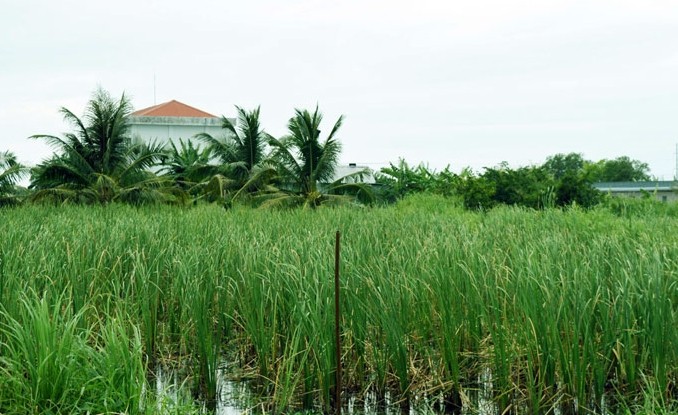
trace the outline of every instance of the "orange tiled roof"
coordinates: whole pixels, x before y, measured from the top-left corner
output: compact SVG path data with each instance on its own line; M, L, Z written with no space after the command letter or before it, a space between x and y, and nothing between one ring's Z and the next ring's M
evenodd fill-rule
M166 117L190 117L213 118L217 118L216 116L208 113L175 100L173 100L133 112L131 115L135 116Z

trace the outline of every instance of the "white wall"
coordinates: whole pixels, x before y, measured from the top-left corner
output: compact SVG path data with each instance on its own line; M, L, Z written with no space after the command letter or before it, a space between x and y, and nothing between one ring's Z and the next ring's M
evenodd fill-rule
M133 116L129 117L130 129L130 136L134 139L149 143L155 141L159 143L167 144L171 138L176 143L180 138L184 140L191 139L195 135L199 133L207 133L215 137L222 137L226 135L227 130L221 129L222 121L218 118L178 117L145 117ZM236 120L229 120L234 123Z

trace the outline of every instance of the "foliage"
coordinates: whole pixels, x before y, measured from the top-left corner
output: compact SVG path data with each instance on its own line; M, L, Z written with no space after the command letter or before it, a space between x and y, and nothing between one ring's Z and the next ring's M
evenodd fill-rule
M275 188L271 187L270 182L275 176L275 171L266 159L266 144L273 138L260 127L260 106L253 110L247 111L240 107L236 106L238 117L235 125L227 118L222 116L222 127L226 133L226 137L216 138L204 132L195 136L207 144L207 149L219 164L215 166L210 179L203 188L204 195L211 201L222 201L227 207L234 200L264 192L275 192Z
M212 202L225 200L226 196L234 185L235 180L226 177L228 169L223 166L211 164L212 158L212 151L209 147L203 149L198 145L194 145L193 141L178 139L179 147L170 139L170 148L165 151L165 156L159 173L173 182L178 190L187 194L193 198L194 203L202 199Z
M0 152L0 206L14 205L19 203L18 191L17 186L18 181L26 175L27 170L24 166L17 162L16 156L12 153L8 151Z
M323 117L317 106L313 114L306 110L295 109L295 116L288 121L289 134L281 139L270 138L269 143L273 150L271 158L279 177L278 188L282 190L264 196L264 206L302 206L314 208L324 204L335 204L353 200L368 202L374 200L370 187L362 183L345 183L346 176L335 180L334 175L342 144L334 137L343 123L343 115L338 118L324 142L320 138L320 124ZM349 176L361 175L365 172L356 172ZM349 194L355 195L352 199Z
M496 205L496 201L494 197L496 190L495 184L483 176L476 176L473 171L467 168L462 171L460 178L458 189L458 193L462 197L464 206L468 209L477 210L484 210L492 208Z
M391 163L389 167L383 168L377 176L377 183L382 187L380 194L385 201L392 202L412 193L426 193L442 195L447 197L460 196L468 209L488 209L498 205L514 205L538 209L559 206L566 206L576 202L579 206L591 207L599 201L599 194L591 185L591 181L585 174L584 167L586 163L579 154L572 153L568 155L557 155L549 158L544 165L523 167L513 169L505 162L493 168L485 168L483 172L478 174L467 168L458 175L450 171L448 167L440 172L433 171L422 165L412 168L403 159L396 165Z
M57 149L57 153L31 170L32 200L73 201L87 203L104 203L122 201L138 204L154 202L184 202L189 195L228 206L236 199L248 199L252 204L267 206L306 206L313 207L351 202L373 203L376 197L372 187L355 180L368 171L353 173L352 177L334 178L341 146L335 135L343 123L343 116L337 120L324 141L320 139L322 115L317 106L314 112L296 109L288 124L289 134L277 140L260 127L260 108L249 111L237 106L237 123L222 116L222 127L226 135L220 138L204 133L195 136L207 145L204 150L189 141L170 142L170 149L165 151L157 144L133 144L129 138L127 118L131 111L131 104L124 94L117 102L105 91L98 89L89 102L82 120L64 107L60 111L76 130L61 137L50 135L35 135L30 138L44 139ZM402 159L382 169L375 175L377 192L381 200L392 203L414 193L424 193L462 199L468 209L487 209L500 205L521 206L539 209L574 204L588 208L600 202L602 196L592 186L593 182L649 180L648 164L623 156L612 160L588 161L579 153L550 155L543 165L512 168L505 162L477 173L467 168L457 175L447 167L439 173L423 164L413 167ZM0 167L6 170L0 177L0 204L17 203L15 180L24 170L18 165L10 167L0 156ZM161 163L160 177L148 169ZM5 153L4 158L11 161L10 153ZM272 152L266 154L267 144Z
M144 394L148 386L146 382L146 368L142 361L139 333L128 323L123 327L123 320L102 321L99 327L100 332L80 329L85 309L75 313L63 297L51 298L45 297L39 298L33 293L22 293L13 314L4 307L0 307L0 336L3 352L0 358L0 413L137 413L143 409Z
M600 202L602 195L600 192L593 188L592 183L598 181L592 171L593 163L583 158L582 154L576 153L571 153L567 154L557 154L548 158L542 167L554 178L555 199L557 206L567 206L573 204L585 207L590 207L595 205Z
M213 367L229 350L237 356L241 371L276 413L328 407L333 384L332 291L333 235L338 228L342 231L342 357L346 388L404 402L421 392L429 396L468 395L486 385L482 393L501 412L520 407L531 413L596 411L601 405L633 408L644 403L655 412L675 406L675 385L678 379L677 293L678 236L673 227L678 211L669 204L638 199L628 206L537 210L503 206L481 213L464 211L441 195L415 194L388 208L264 211L235 207L228 212L206 204L187 211L165 206L133 208L126 206L30 206L5 212L0 229L6 243L0 247L0 372L0 413L75 412L101 397L132 396L143 380L137 373L141 356L187 356L189 379L198 379L204 394L214 393ZM136 412L122 397L108 400L109 407L91 406L91 413ZM55 401L39 400L35 392L44 388ZM36 384L31 373L40 370L46 375Z
M495 191L491 198L497 203L508 205L518 205L533 208L540 208L545 195L553 185L543 168L537 167L523 167L516 169L510 169L506 163L503 163L496 168L486 168L484 173L481 175L487 182L492 183Z
M578 153L572 153L564 154L560 153L548 157L542 167L547 172L556 180L561 180L565 175L572 174L579 175L583 170L585 166L589 163L584 159L582 154Z
M303 195L308 195L318 191L318 182L330 182L333 177L342 145L334 137L344 121L342 116L336 121L329 134L323 142L320 141L322 115L317 107L312 114L307 110L295 109L295 116L289 120L288 125L289 134L279 140L273 138L270 142L274 150L273 156L277 163L282 180L289 181L292 188Z
M382 168L376 176L376 183L382 187L381 197L389 202L393 202L411 193L426 193L437 194L445 196L451 196L455 193L455 189L458 184L458 176L449 170L449 166L442 171L438 173L421 164L414 168L410 167L404 159L400 159L397 165L390 163L389 167Z
M88 203L106 203L117 200L132 203L143 203L159 201L174 201L182 194L170 188L170 182L147 170L162 159L163 153L161 145L133 144L128 134L129 126L126 120L131 111L130 100L123 94L119 101L113 100L109 93L97 88L88 104L83 119L79 118L66 108L61 109L64 119L73 125L75 132L64 134L63 138L51 135L35 135L30 138L45 140L59 151L55 155L39 164L31 173L31 187L37 191L33 194L33 200L65 200Z
M596 205L601 200L602 196L601 192L592 187L591 182L585 176L579 175L573 172L568 172L560 179L556 186L556 200L558 206L568 206L574 204L584 207L590 207Z
M633 160L626 156L622 156L612 160L601 160L595 163L589 163L585 168L587 177L593 182L612 182L635 181L646 181L650 180L648 164L637 160Z
M222 117L222 127L228 135L220 139L205 133L199 134L195 136L205 142L212 155L218 159L221 164L229 167L233 171L233 176L241 182L246 181L253 169L261 164L264 160L266 143L270 140L271 136L260 127L260 106L249 112L240 107L236 106L238 117L235 126L227 117Z
M171 139L169 144L170 148L166 151L166 155L162 163L162 167L159 172L170 176L178 186L184 189L190 189L209 178L215 171L215 167L210 165L211 151L209 148L202 149L199 145L194 145L192 140L188 140L178 139L178 147Z

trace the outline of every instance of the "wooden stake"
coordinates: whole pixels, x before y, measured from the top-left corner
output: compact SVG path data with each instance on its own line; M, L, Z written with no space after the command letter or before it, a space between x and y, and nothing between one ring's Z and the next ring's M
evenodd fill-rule
M341 391L342 387L341 354L340 321L340 273L339 269L340 263L340 232L336 231L335 252L335 329L336 351L336 368L335 391L335 412L337 415L341 415Z

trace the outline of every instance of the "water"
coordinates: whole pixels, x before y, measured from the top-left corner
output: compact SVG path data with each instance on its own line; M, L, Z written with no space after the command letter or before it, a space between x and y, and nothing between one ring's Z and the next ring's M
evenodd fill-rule
M198 407L202 413L213 413L217 415L238 415L252 412L254 400L246 382L230 380L229 366L222 363L217 371L217 398L216 407L213 412L207 409L205 403L195 399L192 393L193 382L182 369L170 369L160 365L156 368L155 379L155 392L158 399L158 409L160 413L174 410L178 408Z
M180 412L177 408L199 408L199 413L221 415L235 415L270 412L262 400L257 398L246 381L233 380L233 366L223 362L217 370L217 401L213 411L209 410L205 404L191 394L192 380L186 375L185 370L171 370L159 366L156 371L155 384L155 391L158 397L158 408L160 413L172 411ZM351 395L346 399L342 412L349 415L405 415L446 414L442 395L432 396L416 395L412 398L408 407L403 407L395 401L389 392L385 392L384 399L380 401L376 393L369 392L361 396ZM493 382L491 370L487 367L478 375L476 388L462 391L462 406L461 415L493 415L499 413L499 409L493 400ZM612 415L604 399L601 406L602 415ZM528 408L514 408L513 414L529 413ZM544 410L557 415L562 414L559 407ZM305 413L321 413L321 408L316 410Z
M404 409L399 403L395 401L390 393L386 392L383 400L379 400L378 395L374 392L369 392L363 396L352 395L347 398L342 412L351 415L405 415L438 414L444 413L442 397L433 397L415 396L410 403L409 407ZM248 386L247 382L230 380L232 373L228 364L221 364L218 370L217 385L217 401L213 414L218 415L235 415L248 414L254 412L264 413L268 412L261 402L257 404L257 398ZM201 406L201 413L211 413L204 404L195 400L191 393L192 385L191 381L181 369L173 370L160 366L156 369L155 384L155 391L158 397L158 408L160 412L170 411L177 408L193 405ZM487 415L492 414L492 410L471 410L467 408L462 414L473 414ZM493 408L492 402L484 398L478 398L479 408Z

